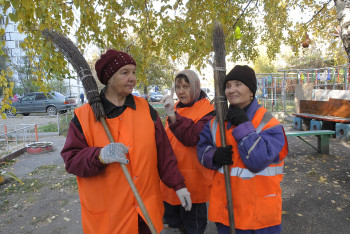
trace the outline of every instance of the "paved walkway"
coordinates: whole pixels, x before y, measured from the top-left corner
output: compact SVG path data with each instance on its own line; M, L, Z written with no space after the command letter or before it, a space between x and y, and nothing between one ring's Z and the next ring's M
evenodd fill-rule
M17 176L22 177L36 169L37 167L45 165L52 165L63 164L63 160L60 154L61 149L62 149L66 139L64 136L51 136L49 137L45 137L39 138L39 142L52 142L53 144L54 151L36 155L32 154L28 154L26 153L16 158L18 160L11 168L11 172L15 173Z

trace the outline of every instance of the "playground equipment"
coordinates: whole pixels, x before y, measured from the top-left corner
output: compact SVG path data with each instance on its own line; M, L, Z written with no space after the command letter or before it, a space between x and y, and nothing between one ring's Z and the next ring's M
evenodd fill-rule
M297 69L279 70L278 73L257 73L257 98L260 104L272 112L278 111L289 112L294 112L295 98L295 84L313 84L313 90L349 90L350 88L349 64L341 65L341 66L309 69Z

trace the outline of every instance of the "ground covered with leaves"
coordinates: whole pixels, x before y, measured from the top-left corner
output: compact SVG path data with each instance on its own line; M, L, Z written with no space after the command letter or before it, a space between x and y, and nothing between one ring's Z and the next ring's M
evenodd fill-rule
M350 221L350 141L339 140L334 138L330 140L330 155L321 155L296 137L288 137L289 145L289 154L285 161L284 179L282 183L283 195L283 213L282 217L283 233L293 234L298 233L349 233ZM19 183L12 179L6 179L5 184L0 186L0 233L82 233L81 226L79 197L75 177L66 173L59 153L63 146L65 137L50 138L56 147L55 151L41 155L23 155L17 158L15 162L9 164L2 168L19 175L24 184ZM205 234L216 233L215 225L210 221ZM316 146L317 138L310 135L307 140ZM175 231L165 231L161 233L180 233Z
M283 195L283 233L349 233L350 221L350 142L333 138L330 141L330 155L324 155L320 154L296 137L288 137L290 150L288 156L285 161L285 175L282 183ZM304 138L316 147L317 139L314 135Z
M1 233L71 233L67 230L71 230L71 223L80 223L80 217L76 218L76 213L73 209L79 208L79 198L77 194L77 185L75 177L67 174L62 165L44 165L37 168L22 179L22 184L12 180L6 180L5 184L1 185L0 196L0 218L2 221L0 224Z

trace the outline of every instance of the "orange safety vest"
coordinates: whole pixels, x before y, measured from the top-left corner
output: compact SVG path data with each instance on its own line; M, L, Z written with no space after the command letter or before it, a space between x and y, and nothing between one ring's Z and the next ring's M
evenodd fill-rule
M236 139L232 135L232 128L227 130L227 121L225 124L227 145L232 145L232 149L233 153L232 158L234 163L230 167L230 174L235 225L236 229L249 230L255 230L281 224L282 203L280 183L283 177L284 158L288 152L288 146L285 134L285 144L279 155L279 163L271 164L266 168L260 172L256 173L251 172L244 164L240 157L238 150ZM223 166L217 171L215 171L214 180L210 194L209 207L209 220L229 226L229 220L228 215L225 182ZM269 128L280 124L278 120L273 117L265 108L261 107L256 111L252 123L258 133ZM211 129L214 142L220 148L221 142L220 132L217 126L218 121L214 118L211 122Z
M213 171L205 168L198 160L196 146L185 146L177 139L170 129L167 120L166 122L165 129L177 159L178 163L178 168L185 179L186 186L191 195L191 199L193 203L203 203L209 201L209 194L213 177ZM190 107L180 108L175 110L182 116L192 119L195 123L203 117L214 110L212 104L205 98L200 100ZM163 200L172 205L180 205L181 203L174 190L169 188L161 182L161 191Z
M106 120L115 141L123 143L130 150L126 157L131 161L126 165L128 170L144 203L154 225L159 233L163 228L162 218L164 211L160 191L158 170L157 165L157 154L155 138L155 130L154 123L150 115L150 111L148 103L143 99L135 96L136 110L128 108L119 116L115 118ZM105 170L101 173L95 176L87 177L77 177L81 205L82 223L84 233L99 233L103 234L112 233L123 234L138 233L138 214L143 217L142 211L139 207L131 189L121 168L120 164L113 163L106 166ZM87 142L90 147L103 147L110 143L101 123L96 121L91 106L87 104L74 110L81 124Z

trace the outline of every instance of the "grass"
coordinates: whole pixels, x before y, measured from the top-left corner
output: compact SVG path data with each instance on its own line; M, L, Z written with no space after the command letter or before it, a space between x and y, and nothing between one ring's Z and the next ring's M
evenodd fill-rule
M49 123L49 124L44 126L38 127L38 131L41 132L56 132L58 131L57 126L57 124L53 123Z
M47 174L53 171L57 168L57 165L45 165L37 167L34 171L29 174L31 175L46 174Z
M68 112L65 114L63 114L59 116L59 122L60 120L59 127L60 128L59 131L60 135L67 136L67 134L69 127L70 122L73 117L73 112ZM47 125L42 126L38 127L38 131L41 132L58 132L57 120L56 122L47 124Z
M157 111L160 118L163 124L163 126L165 126L166 116L167 118L166 113L166 112L164 108L157 108L156 111Z

